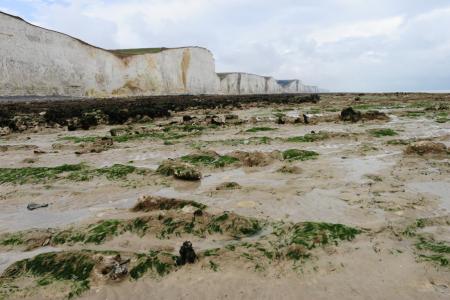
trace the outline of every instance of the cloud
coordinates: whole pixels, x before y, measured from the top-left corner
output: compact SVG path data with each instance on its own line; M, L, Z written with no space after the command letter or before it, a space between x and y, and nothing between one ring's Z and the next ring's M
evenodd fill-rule
M218 71L242 71L285 78L295 78L336 91L365 91L428 90L450 89L450 29L450 7L447 0L424 1L420 0L259 0L98 0L4 0L1 5L24 16L29 20L42 26L67 33L104 48L120 48L199 45L211 49L215 55Z
M344 39L355 38L367 38L377 36L383 36L388 37L393 35L398 31L405 19L401 16L398 16L390 18L370 21L366 21L349 24L334 26L331 28L319 30L309 35L310 38L314 40L320 45L326 43L330 43L337 42Z

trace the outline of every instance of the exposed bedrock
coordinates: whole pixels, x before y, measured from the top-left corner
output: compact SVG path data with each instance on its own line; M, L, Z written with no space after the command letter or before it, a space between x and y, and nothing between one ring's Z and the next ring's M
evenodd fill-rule
M0 12L0 96L48 96L53 95L79 97L114 97L184 94L261 94L318 92L318 88L304 85L298 80L286 81L278 81L270 77L241 73L216 74L214 58L209 50L199 47L147 49L138 49L119 51L110 51L95 47L67 35L30 24L20 18Z

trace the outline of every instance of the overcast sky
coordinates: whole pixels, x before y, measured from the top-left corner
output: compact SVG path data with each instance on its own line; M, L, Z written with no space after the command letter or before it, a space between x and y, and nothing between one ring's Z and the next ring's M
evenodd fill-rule
M403 91L450 90L450 0L445 0L0 0L0 10L18 15L35 24L66 33L103 48L169 47L199 45L213 50L219 72L240 71L273 76L279 79L298 78L309 84L314 84L332 91Z

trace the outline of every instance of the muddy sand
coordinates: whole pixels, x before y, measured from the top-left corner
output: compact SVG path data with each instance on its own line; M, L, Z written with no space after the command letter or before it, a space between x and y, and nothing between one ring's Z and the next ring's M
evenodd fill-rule
M3 118L0 145L0 299L338 299L450 299L450 291L450 94L325 94L318 98L293 101L221 101L220 105L167 107L153 115L129 115L118 123L90 104L87 110L59 118L55 114L62 105L42 102L34 108L22 109L26 104L8 104L9 112L14 111L13 123ZM186 240L191 242L196 256L193 263L181 263L180 248Z

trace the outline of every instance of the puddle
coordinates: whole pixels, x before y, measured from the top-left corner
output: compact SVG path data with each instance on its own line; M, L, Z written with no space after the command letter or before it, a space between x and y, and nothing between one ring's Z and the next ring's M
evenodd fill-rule
M26 230L34 228L39 229L52 228L69 225L75 223L83 221L100 213L112 209L127 209L132 207L136 201L136 197L126 198L116 201L111 201L86 208L63 210L64 211L49 208L45 208L32 211L28 211L24 206L15 206L8 209L3 208L0 214L0 233L4 232L8 232Z
M431 182L417 182L409 183L406 185L408 189L418 193L425 193L433 195L439 197L441 201L439 207L450 213L450 183L442 181L433 181Z
M375 224L384 220L384 213L380 210L374 210L369 212L360 210L347 204L345 201L339 199L340 191L336 189L331 190L315 189L304 195L298 200L296 202L297 207L290 210L290 217L294 222L313 221L336 223L340 223L350 225L359 225L363 224L366 226L371 223Z
M4 232L19 231L34 228L46 228L62 226L81 221L90 215L89 209L83 209L60 211L53 210L44 208L33 211L28 211L25 207L18 210L17 208L12 211L2 211L0 214L0 232Z
M345 180L352 182L358 182L364 179L364 175L376 173L382 170L395 165L396 161L392 157L387 161L382 159L388 157L389 157L399 153L398 151L394 153L382 154L374 156L370 156L359 158L337 159L337 164L346 169Z
M60 249L51 247L42 247L44 248L40 248L33 251L25 252L13 251L0 253L0 274L10 266L14 263L18 261L34 257L35 256L44 253L55 252L60 251Z

